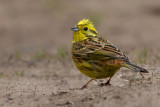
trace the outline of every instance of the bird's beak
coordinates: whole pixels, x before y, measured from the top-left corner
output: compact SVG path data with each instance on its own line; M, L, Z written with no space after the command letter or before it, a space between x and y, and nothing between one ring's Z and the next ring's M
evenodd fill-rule
M77 26L74 27L70 29L74 31L79 31L79 28L78 30Z

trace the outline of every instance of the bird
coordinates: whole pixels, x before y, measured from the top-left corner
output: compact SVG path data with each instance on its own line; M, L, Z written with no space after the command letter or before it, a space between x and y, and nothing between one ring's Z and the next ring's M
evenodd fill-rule
M104 85L110 85L110 83L111 79L116 72L122 67L124 67L132 70L133 71L145 73L150 73L145 69L143 68L138 66L131 63L128 57L120 50L110 42L106 39L100 36L94 26L92 22L88 19L84 19L80 21L79 20L78 24L74 26L74 27L70 29L73 30L72 49L71 47L72 54L72 58L75 65L81 73L91 78L87 83L83 85L82 89L86 88L91 81L98 79L104 79L109 78L107 82L105 83L102 84Z

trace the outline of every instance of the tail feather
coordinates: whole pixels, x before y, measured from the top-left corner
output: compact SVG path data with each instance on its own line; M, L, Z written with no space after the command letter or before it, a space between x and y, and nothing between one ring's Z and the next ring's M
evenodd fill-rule
M128 68L134 71L139 72L146 73L150 73L145 69L136 65L132 64L129 62L128 62L123 65L123 66Z

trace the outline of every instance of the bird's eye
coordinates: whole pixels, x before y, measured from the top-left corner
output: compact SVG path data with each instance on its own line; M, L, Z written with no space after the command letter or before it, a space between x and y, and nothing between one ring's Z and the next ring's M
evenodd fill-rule
M89 29L86 27L85 26L84 31L87 31Z

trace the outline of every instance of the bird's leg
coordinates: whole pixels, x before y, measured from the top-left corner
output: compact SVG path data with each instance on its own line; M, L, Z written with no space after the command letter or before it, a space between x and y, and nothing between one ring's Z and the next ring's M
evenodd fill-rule
M82 89L86 88L91 81L95 79L91 79L84 85L83 86L81 89Z
M101 83L100 86L102 86L111 85L110 81L112 77L109 77L108 81L105 83Z
M112 77L109 77L108 81L104 84L106 85L111 85L110 81Z

